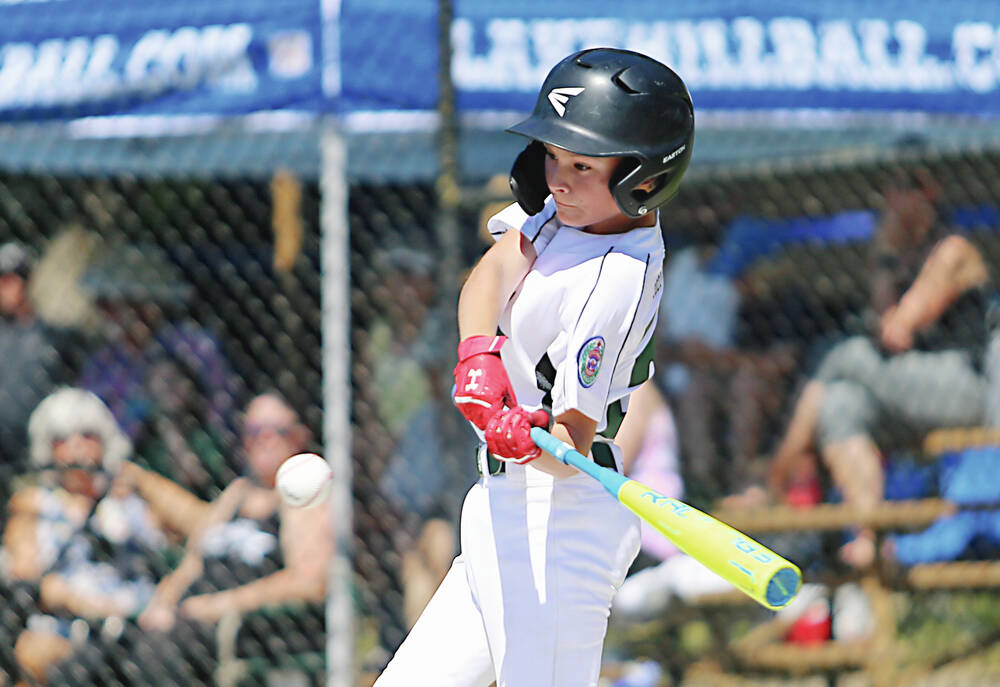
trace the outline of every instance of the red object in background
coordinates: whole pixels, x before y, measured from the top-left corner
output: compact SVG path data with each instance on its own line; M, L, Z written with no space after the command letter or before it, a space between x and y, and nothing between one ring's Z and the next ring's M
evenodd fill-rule
M827 641L832 637L832 620L829 602L824 598L816 601L809 605L802 614L791 626L786 633L785 638L786 642L798 644L815 644Z
M785 496L785 500L786 504L796 507L806 507L818 504L822 498L822 494L820 484L818 478L814 477L812 478L793 482L786 491Z
M806 507L816 505L822 501L822 491L817 467L818 457L810 453L796 466L792 474L791 479L784 496L785 503L794 507Z

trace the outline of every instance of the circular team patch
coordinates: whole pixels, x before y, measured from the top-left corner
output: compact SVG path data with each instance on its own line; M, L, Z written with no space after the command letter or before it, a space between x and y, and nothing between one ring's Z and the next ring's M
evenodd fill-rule
M591 387L596 381L601 365L605 348L605 340L600 336L596 336L584 343L579 352L578 357L578 372L580 383L586 388Z

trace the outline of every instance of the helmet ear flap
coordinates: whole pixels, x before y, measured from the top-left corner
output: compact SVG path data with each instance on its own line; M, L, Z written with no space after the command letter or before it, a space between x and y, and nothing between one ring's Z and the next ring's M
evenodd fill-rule
M626 158L618 167L609 182L611 193L623 213L634 218L642 217L648 212L665 204L676 194L678 187L690 160L691 144L685 144L679 151L677 158L666 170L657 161L649 162L642 162L633 158ZM655 185L648 191L637 188L646 180L655 176Z
M550 195L545 177L544 159L546 151L541 141L533 140L518 156L513 164L509 179L509 185L520 207L529 215L538 214L544 207L546 199Z
M627 215L634 218L642 216L647 211L642 207L643 203L634 195L635 188L642 182L636 173L641 165L640 161L634 158L623 158L609 180L609 190L621 210Z

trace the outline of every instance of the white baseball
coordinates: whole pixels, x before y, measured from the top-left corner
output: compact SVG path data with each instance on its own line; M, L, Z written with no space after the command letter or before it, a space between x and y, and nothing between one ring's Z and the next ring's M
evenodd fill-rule
M324 458L312 453L301 453L293 456L284 461L277 471L276 485L282 499L287 505L298 508L304 508L316 505L324 501L330 493L332 482L332 472L328 463Z

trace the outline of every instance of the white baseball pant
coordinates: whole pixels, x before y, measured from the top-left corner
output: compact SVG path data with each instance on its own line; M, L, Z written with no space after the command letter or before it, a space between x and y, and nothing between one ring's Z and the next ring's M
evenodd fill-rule
M556 480L532 467L507 464L507 475L485 477L470 489L463 506L461 526L462 553L387 668L376 682L374 687L411 687L418 684L440 687L487 687L495 679L499 687L596 687L611 601L639 550L639 519L610 496L595 480L583 474Z

